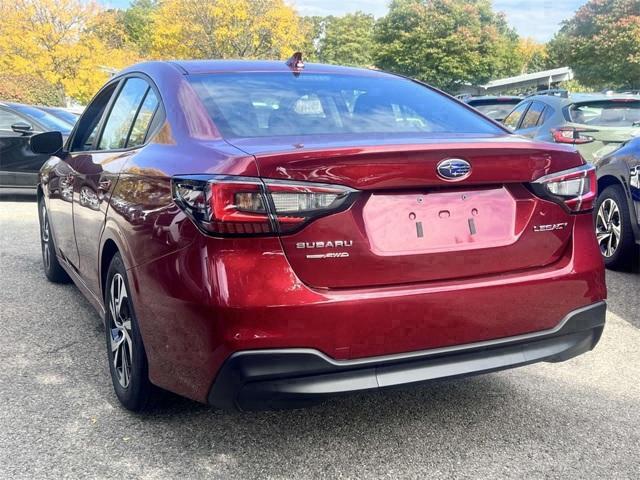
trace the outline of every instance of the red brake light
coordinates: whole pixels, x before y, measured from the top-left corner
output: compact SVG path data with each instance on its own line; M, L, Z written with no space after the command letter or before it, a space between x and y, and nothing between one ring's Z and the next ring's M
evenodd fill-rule
M564 206L569 212L574 213L584 212L593 209L597 194L597 184L596 169L591 165L584 165L579 167L564 171L547 175L537 180L531 184L535 193L541 197L549 199Z
M589 129L577 127L561 127L559 128L551 129L551 131L553 138L556 143L579 144L583 144L593 142L594 138L584 134L586 133L598 131Z
M346 209L353 203L357 191L344 186L274 180L245 177L223 176L204 176L197 175L172 178L172 189L175 202L183 209L199 228L209 234L222 236L255 235L267 235L292 233L314 219Z

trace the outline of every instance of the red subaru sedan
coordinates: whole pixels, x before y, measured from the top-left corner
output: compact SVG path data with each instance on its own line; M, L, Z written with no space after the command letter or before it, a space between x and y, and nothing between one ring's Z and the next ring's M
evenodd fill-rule
M518 138L460 101L421 83L383 72L298 62L187 61L143 63L112 77L87 107L64 146L58 133L37 134L31 141L32 150L53 155L41 169L38 193L44 271L50 281L72 280L104 318L108 359L115 393L126 409L143 410L157 386L220 408L256 409L306 405L331 395L489 372L543 361L560 362L595 348L604 327L606 290L602 260L593 231L592 209L596 193L596 174L572 148Z

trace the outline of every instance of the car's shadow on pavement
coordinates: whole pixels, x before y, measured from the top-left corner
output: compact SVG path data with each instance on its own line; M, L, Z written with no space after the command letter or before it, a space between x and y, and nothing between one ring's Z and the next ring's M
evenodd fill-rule
M465 459L470 451L484 452L490 457L497 450L504 452L512 451L514 456L526 455L527 445L537 448L541 445L566 449L563 438L567 426L589 423L591 412L579 401L567 401L581 395L573 386L550 383L561 388L560 399L543 398L515 375L492 374L459 380L439 382L400 389L359 394L333 399L319 406L298 410L239 413L222 412L184 400L168 403L144 417L138 425L150 431L171 432L163 448L188 450L201 458L203 464L220 469L228 461L235 474L248 478L255 473L258 461L265 476L289 475L293 472L304 472L308 461L325 464L326 478L334 478L344 474L339 465L351 465L350 472L363 476L376 474L367 470L374 465L385 465L392 470L408 462L427 466L430 462L455 464ZM595 448L591 440L581 439L583 449ZM316 458L308 458L309 452L315 452ZM545 382L540 381L540 389L545 390Z
M362 409L376 408L381 401L387 406L395 403L398 409L403 410L402 405L407 399L414 401L418 398L437 403L450 403L452 395L458 401L466 396L464 392L476 396L479 390L483 392L482 399L470 398L476 406L506 397L513 393L509 391L509 384L489 375L482 375L476 377L459 380L436 381L417 385L411 385L331 397L317 404L303 408L255 411L246 412L218 410L205 404L200 403L163 390L158 390L152 403L147 411L140 415L154 419L161 419L178 415L197 415L205 412L216 417L240 420L256 417L273 418L279 422L294 417L305 416L306 412L313 411L317 414L331 412L332 416L339 415L342 408L351 415L355 404ZM441 405L431 405L426 408L437 407Z

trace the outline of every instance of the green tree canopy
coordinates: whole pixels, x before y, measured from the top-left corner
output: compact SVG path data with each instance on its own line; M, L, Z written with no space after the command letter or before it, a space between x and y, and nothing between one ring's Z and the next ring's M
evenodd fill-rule
M158 0L134 0L129 7L124 12L124 25L128 38L137 45L141 53L145 55L149 53L151 49L151 40L153 24L153 15L158 7Z
M573 69L581 83L596 88L640 87L640 0L591 0L578 10L573 18L567 21L549 44L550 56L559 64L566 64Z
M467 82L478 84L485 82L492 78L517 74L522 64L517 51L518 36L507 24L503 15L494 12L490 0L392 0L388 15L379 20L376 30L377 51L376 66L417 78L444 89L455 91L460 84Z
M321 62L357 66L373 66L373 55L375 50L374 33L375 20L373 16L362 12L356 12L339 17L331 16L322 18L310 17L308 21L314 38L315 59Z

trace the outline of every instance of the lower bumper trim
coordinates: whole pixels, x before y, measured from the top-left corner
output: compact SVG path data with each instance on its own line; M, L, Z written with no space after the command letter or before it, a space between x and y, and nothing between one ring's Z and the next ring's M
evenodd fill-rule
M593 349L599 340L604 327L606 310L605 301L574 310L562 320L557 327L549 331L479 343L389 356L345 361L337 361L313 349L273 349L236 352L224 363L209 393L208 402L217 408L251 410L298 407L316 403L331 395L410 384L448 378L462 377L497 371L542 361L553 362L564 361Z

